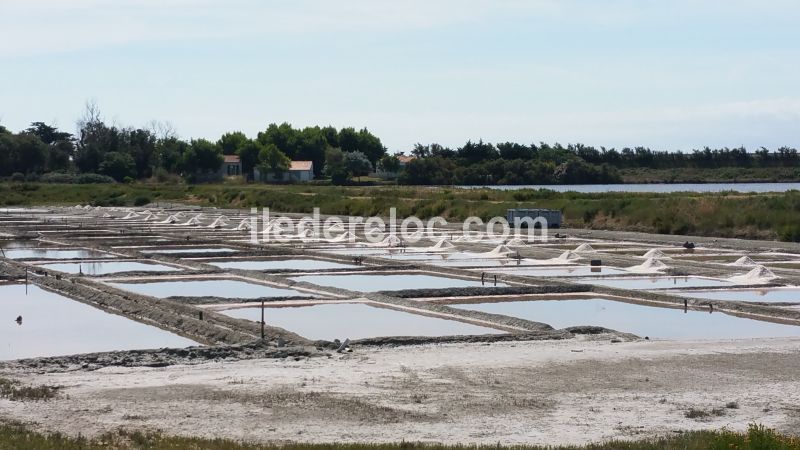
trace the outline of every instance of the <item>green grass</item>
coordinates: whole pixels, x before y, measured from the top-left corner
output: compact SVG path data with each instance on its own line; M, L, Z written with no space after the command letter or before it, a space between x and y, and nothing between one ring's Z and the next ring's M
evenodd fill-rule
M719 183L742 182L795 182L800 180L800 168L792 167L748 168L725 167L723 168L704 169L692 168L657 169L638 168L620 169L619 173L625 183Z
M0 378L0 399L6 399L14 401L45 401L57 397L58 387L45 385L41 386L28 386L24 385L18 381L4 378Z
M459 221L473 215L487 220L496 216L505 216L506 209L516 207L539 207L563 210L566 225L571 227L646 232L780 240L800 242L800 192L770 193L619 193L559 193L548 190L527 190L505 191L489 189L459 189L391 186L371 187L351 187L300 185L235 185L131 184L97 185L64 185L17 183L0 183L0 206L61 205L88 204L106 206L142 204L146 199L155 202L181 202L207 206L242 208L266 207L279 212L311 213L314 207L320 207L322 214L353 215L388 215L389 207L396 206L398 217L416 216L425 219L439 215L451 221Z
M302 444L258 445L220 439L205 439L167 436L157 433L130 432L122 430L106 434L95 439L73 438L58 434L37 433L19 424L0 425L0 449L39 450L71 450L128 449L171 450L189 449L196 450L210 449L231 450L277 449L290 450L308 449L313 450L413 450L518 449L537 450L545 447L525 446L449 446L406 442L390 444ZM737 433L726 431L713 432L709 431L683 433L668 437L637 441L610 441L605 443L574 447L546 447L553 450L705 450L791 450L800 449L800 440L777 433L761 426L751 425L747 433Z

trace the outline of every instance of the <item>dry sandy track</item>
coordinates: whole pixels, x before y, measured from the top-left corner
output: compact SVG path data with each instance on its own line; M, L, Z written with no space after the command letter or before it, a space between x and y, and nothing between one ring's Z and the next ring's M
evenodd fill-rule
M40 428L92 435L118 427L162 429L168 433L264 441L392 441L407 440L496 443L582 443L610 438L633 438L690 429L728 427L740 430L753 420L795 434L800 427L800 339L747 340L685 343L644 341L611 344L607 339L580 338L567 341L433 345L372 350L358 349L352 354L300 360L257 360L159 368L105 368L97 371L50 374L8 374L36 384L45 383L65 386L63 398L45 403L0 402L0 418L37 423ZM725 414L701 420L685 418L688 408L707 410L720 408ZM739 409L724 408L727 402L738 402Z

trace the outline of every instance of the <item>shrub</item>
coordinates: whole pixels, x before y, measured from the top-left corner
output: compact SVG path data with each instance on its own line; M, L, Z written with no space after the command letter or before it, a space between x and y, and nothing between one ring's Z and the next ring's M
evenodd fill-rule
M13 182L24 182L25 180L25 175L19 172L16 172L11 175L10 180Z
M135 198L133 202L134 206L143 206L152 202L151 198L145 195L140 195Z
M40 178L40 182L58 184L91 184L112 183L116 182L113 178L103 175L91 173L80 174L58 173L49 173L44 175Z

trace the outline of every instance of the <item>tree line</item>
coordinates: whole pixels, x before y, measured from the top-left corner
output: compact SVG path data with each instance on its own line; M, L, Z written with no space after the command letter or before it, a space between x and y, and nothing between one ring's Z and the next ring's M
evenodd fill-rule
M618 149L574 144L524 144L509 142L494 144L481 141L470 141L454 149L437 144L416 144L408 153L415 158L403 166L398 158L403 152L389 154L379 138L366 129L323 127L294 128L287 123L271 124L251 138L238 131L225 133L216 141L204 139L180 139L169 124L153 122L147 127L122 127L104 122L95 105L89 104L74 135L42 122L36 122L16 134L0 125L0 176L34 180L43 177L60 180L71 175L80 175L86 180L128 181L154 178L162 180L178 176L190 182L203 181L219 171L225 155L239 155L243 174L252 174L254 168L279 178L289 167L292 160L312 160L315 177L329 178L333 184L343 184L376 171L397 175L397 183L417 185L480 184L560 184L615 183L621 181L620 170L633 168L656 169L693 168L697 169L795 167L800 163L800 156L795 148L782 147L773 152L763 147L750 153L745 147L712 149L707 147L689 152L673 151L657 151L644 147Z
M658 169L690 168L709 169L730 167L743 168L795 167L800 163L797 149L783 146L774 152L763 147L750 153L744 147L712 149L707 147L690 152L674 151L657 151L644 147L618 149L574 144L566 145L542 143L529 145L510 142L495 144L481 142L468 141L461 147L453 149L436 144L423 145L418 143L410 152L415 158L406 165L399 181L404 184L583 184L622 182L619 170L631 168Z
M312 160L316 177L327 176L339 183L345 183L352 177L370 174L378 162L387 152L379 138L366 129L323 127L307 127L299 130L286 123L269 125L254 138L249 138L241 131L225 133L216 141L204 139L181 140L168 124L154 122L145 128L123 127L107 124L101 117L95 106L90 104L78 124L78 132L74 135L42 122L37 122L15 134L0 125L0 177L35 180L43 176L65 181L64 175L98 175L88 179L99 181L129 181L155 178L162 180L171 176L178 176L190 181L212 180L221 167L225 155L238 155L241 161L243 174L252 174L254 167L278 177L288 169L292 160Z

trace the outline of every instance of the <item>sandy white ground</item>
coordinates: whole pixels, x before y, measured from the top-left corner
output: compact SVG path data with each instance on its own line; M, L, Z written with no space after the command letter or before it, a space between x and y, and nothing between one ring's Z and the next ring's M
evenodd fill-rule
M582 338L566 341L436 345L376 349L357 349L351 354L300 360L260 360L151 368L106 368L92 372L23 375L27 383L64 385L63 398L45 403L0 401L0 418L36 423L39 428L89 435L121 427L159 429L171 434L242 439L250 441L392 441L409 440L474 443L583 443L614 438L637 438L681 430L728 427L739 430L756 421L789 433L800 429L800 338L688 342L650 341L612 343L607 339ZM703 410L721 409L725 414L701 420L684 417L690 407ZM728 402L738 402L738 409L724 408Z

